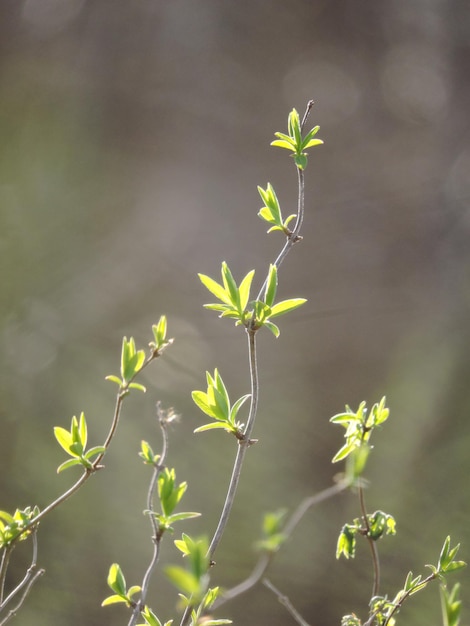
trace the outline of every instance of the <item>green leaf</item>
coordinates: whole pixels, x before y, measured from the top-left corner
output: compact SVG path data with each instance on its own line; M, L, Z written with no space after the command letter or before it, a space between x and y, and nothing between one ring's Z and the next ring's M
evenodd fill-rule
M448 592L446 585L441 585L440 591L441 593L441 603L444 626L458 626L460 621L461 605L462 604L459 598L460 588L460 584L456 583L453 588Z
M13 524L15 520L13 516L7 512L2 510L0 512L0 519L2 519L9 525Z
M131 586L127 592L127 597L130 598L141 591L141 587L137 585L133 585L135 586Z
M137 383L133 382L128 385L129 389L135 389L141 391L145 393L146 392L146 388L144 385Z
M120 386L122 386L123 382L120 378L114 375L108 375L110 376L106 376L105 379L115 383L119 385Z
M257 188L265 205L259 212L258 215L263 219L269 223L277 225L278 229L282 230L283 226L281 213L279 203L274 189L269 182L266 190L264 190L260 187Z
M197 428L192 432L197 433L213 429L224 429L224 430L232 432L234 430L230 423L224 421L224 422L219 421L217 422L209 423L204 425Z
M82 463L80 459L70 459L70 460L63 462L57 469L57 473L60 473L66 469L73 466L78 465L82 465Z
M264 302L270 307L272 307L274 302L277 290L278 279L277 278L277 268L275 264L270 264L269 272L267 277L265 293ZM271 317L273 314L271 311Z
M355 554L356 542L356 528L346 523L343 527L338 539L336 554L337 560L343 554L347 559L354 558Z
M173 584L181 591L190 596L200 594L200 583L198 578L192 573L179 566L169 566L164 569L166 575Z
M235 309L239 312L241 312L240 295L236 283L230 270L225 260L222 264L222 277L226 292L229 294L230 300Z
M271 331L276 338L278 338L280 334L280 330L279 330L278 326L273 323L269 321L265 321L263 325Z
M157 351L164 347L168 343L166 339L167 329L167 319L165 315L162 315L159 320L157 324L152 325L152 330L154 337L154 343L152 347Z
M193 518L200 517L202 513L196 512L181 512L183 513L174 514L170 516L169 516L168 520L171 525L175 522Z
M298 154L294 155L294 160L297 166L300 170L304 170L306 168L308 161L307 155L304 153L300 153L302 154Z
M237 416L239 410L244 403L250 398L251 398L251 394L246 394L237 400L231 409L230 412L229 420L231 424L235 425L236 416Z
M140 615L145 619L145 624L140 624L137 626L162 626L162 624L158 618L152 610L146 605ZM173 620L168 620L163 626L171 626Z
M213 408L209 403L208 394L202 391L196 391L198 390L192 392L192 398L195 404L206 414L216 419L220 419L216 415Z
M252 280L255 274L255 270L251 270L244 278L240 284L240 286L238 290L239 292L240 307L241 311L245 310L247 306L249 298Z
M113 563L110 568L107 580L108 586L116 593L121 596L126 596L126 582L124 576L120 567L118 563Z
M95 455L101 454L102 453L106 451L106 448L103 446L96 446L92 448L91 448L84 454L84 458L88 460Z
M352 444L348 443L345 444L335 455L332 460L332 463L335 463L345 458L355 450L357 446L357 444L353 442Z
M231 300L228 294L222 286L208 276L202 274L198 274L199 277L204 286L214 295L220 300L226 304L231 305Z
M79 439L83 449L87 448L86 447L87 441L87 426L85 416L83 412L82 412L80 416L79 423L79 429L78 427L79 435Z
M311 147L313 147L317 145L321 145L324 143L323 140L317 139L311 139L307 144L303 146L303 149L307 149Z
M299 307L304 304L307 300L303 298L295 298L280 302L271 307L271 313L269 316L270 318L279 316L287 313Z
M289 142L286 140L273 140L270 145L273 146L287 149L293 151L295 151L295 146L293 142Z
M61 427L57 426L58 427L54 427L54 433L56 438L58 442L65 451L70 454L70 446L72 445L73 441L71 433L65 429ZM77 455L72 455L75 456Z
M111 595L104 599L101 604L102 607L118 603L124 603L128 604L128 602L125 596L115 595Z

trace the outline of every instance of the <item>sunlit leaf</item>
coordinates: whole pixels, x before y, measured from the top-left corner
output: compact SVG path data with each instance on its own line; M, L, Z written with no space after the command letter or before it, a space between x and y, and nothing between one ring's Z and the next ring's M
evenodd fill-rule
M271 312L269 316L270 318L279 316L287 313L299 307L304 304L307 300L303 298L295 298L280 302L276 304L271 307Z

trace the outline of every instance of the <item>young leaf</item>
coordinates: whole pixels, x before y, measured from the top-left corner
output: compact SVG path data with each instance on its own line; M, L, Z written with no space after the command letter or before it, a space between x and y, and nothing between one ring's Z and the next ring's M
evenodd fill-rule
M307 300L303 298L295 298L280 302L271 307L271 313L269 316L270 318L279 316L287 313L299 307L304 304Z
M278 281L277 276L277 268L275 264L271 264L269 270L268 277L267 277L265 293L264 300L267 306L272 307L275 299L277 288ZM270 317L273 317L272 309Z
M117 594L121 596L126 596L126 582L124 576L120 567L118 563L113 563L110 568L108 575L107 582L109 587Z
M220 300L226 304L232 304L229 296L226 292L224 288L210 277L202 274L198 274L199 277L203 285L214 295Z

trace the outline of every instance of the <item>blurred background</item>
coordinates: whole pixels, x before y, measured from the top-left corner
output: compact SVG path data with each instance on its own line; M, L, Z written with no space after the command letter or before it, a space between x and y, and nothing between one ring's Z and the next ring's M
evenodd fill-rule
M182 419L171 430L169 463L190 486L180 509L202 511L202 517L176 528L195 535L214 532L236 449L233 439L220 431L192 435L205 418L191 402L190 391L205 388L205 371L218 367L234 399L250 390L244 331L201 307L211 299L196 277L198 271L218 278L222 259L227 261L238 280L254 267L257 288L283 240L255 216L262 205L255 186L273 183L285 215L296 211L296 173L288 152L268 147L275 131L285 131L289 111L316 100L308 125L320 124L325 145L312 150L306 175L306 214L303 237L281 269L279 297L308 297L306 306L280 320L281 338L259 333L260 407L254 434L260 442L249 451L233 515L217 554L212 583L230 587L251 573L263 511L295 507L305 497L331 485L340 467L329 462L343 440L343 430L328 423L331 416L366 399L369 406L386 394L392 417L377 435L368 471L367 507L391 512L397 520L398 536L381 540L382 592L394 596L409 570L422 573L424 564L435 562L446 534L462 542L461 557L470 560L469 494L470 446L469 206L470 192L469 106L470 10L463 0L373 0L250 0L3 0L0 6L0 252L1 258L0 509L47 504L72 483L79 470L55 474L65 456L53 438L53 426L69 427L71 416L86 412L92 445L102 443L110 423L116 388L104 376L118 372L122 335L133 336L141 347L151 339L151 325L166 313L174 346L142 377L148 394L133 394L126 402L119 431L106 458L106 468L40 526L39 563L48 572L35 586L15 623L25 626L127 624L124 607L101 608L109 565L119 561L130 585L140 583L151 553L149 529L143 512L150 474L136 455L144 438L158 451L161 441L155 418L155 401L174 407ZM360 544L355 562L335 561L336 538L343 524L360 514L355 496L347 493L311 510L271 566L269 576L311 625L336 626L345 612L366 616L372 581L369 549ZM294 624L269 590L259 586L221 609L219 614L245 626ZM440 624L438 585L416 596L402 611L401 624ZM175 616L176 593L160 571L153 580L149 602L163 621ZM9 583L21 578L31 556L27 542L16 550ZM454 577L463 583L464 624L470 620L470 575L465 571ZM181 562L170 536L164 543L162 563Z

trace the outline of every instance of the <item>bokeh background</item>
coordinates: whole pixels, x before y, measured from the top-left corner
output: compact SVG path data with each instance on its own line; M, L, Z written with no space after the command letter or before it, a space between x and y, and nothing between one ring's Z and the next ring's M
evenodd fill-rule
M24 626L127 624L128 616L122 607L101 609L109 564L120 562L131 585L140 582L152 549L144 509L149 474L136 455L143 437L159 448L154 406L158 399L183 416L171 432L169 462L190 485L182 509L202 511L202 518L187 523L183 530L196 534L213 533L235 453L234 440L220 432L192 435L204 418L190 401L190 391L205 387L205 369L219 368L234 398L250 390L244 332L201 307L209 299L195 273L217 276L225 259L238 279L256 267L258 283L281 245L280 235L268 235L256 214L261 205L255 185L274 184L285 214L295 212L296 174L287 152L268 147L275 130L285 130L288 111L315 99L310 125L320 124L325 145L312 150L307 173L305 240L290 254L280 274L280 297L308 297L308 305L282 320L279 340L266 333L259 338L260 410L254 434L260 443L250 450L233 515L217 556L213 582L230 588L248 575L256 560L252 547L259 535L262 511L294 507L305 497L330 485L340 468L329 463L342 442L343 431L329 423L330 416L365 399L370 405L386 394L392 417L377 437L368 472L370 510L382 508L397 518L398 534L381 542L384 593L395 594L407 573L435 560L446 534L462 542L462 557L470 560L469 495L470 446L469 207L470 9L465 0L264 0L3 0L0 5L0 206L1 331L0 416L1 509L10 510L32 504L44 506L73 482L73 470L57 476L55 469L65 459L51 432L84 410L94 446L104 440L113 410L115 388L103 378L118 371L121 337L133 335L142 347L150 340L150 326L165 312L175 344L143 378L149 392L130 396L103 472L40 526L39 562L48 572L34 587L16 622ZM365 616L373 577L367 545L360 546L354 563L334 560L336 538L343 523L359 514L355 498L348 493L311 510L273 564L268 575L312 625L334 626L346 612ZM245 626L292 624L292 620L269 591L261 586L222 608L220 615ZM411 626L440 623L437 585L419 595L402 610L402 622ZM160 572L152 583L150 602L162 620L174 616L175 592ZM16 550L12 577L20 577L31 553L24 544ZM470 576L463 571L464 622L470 620ZM179 562L178 553L167 539L162 562Z

